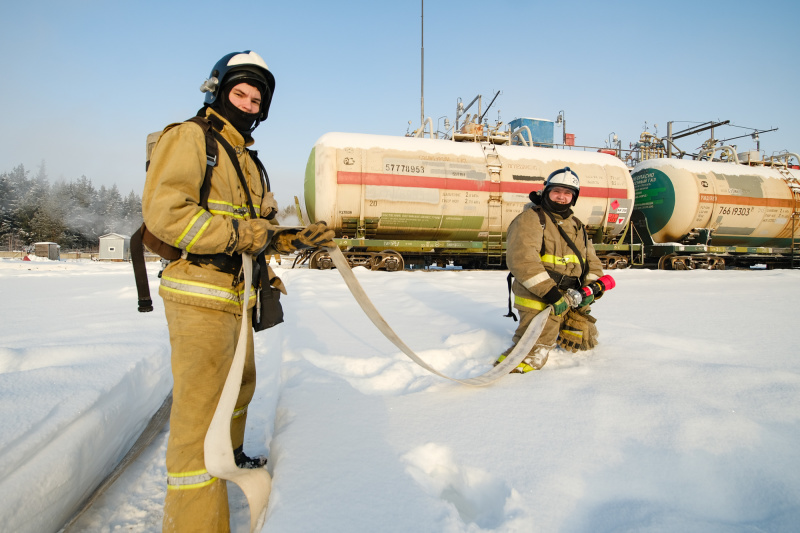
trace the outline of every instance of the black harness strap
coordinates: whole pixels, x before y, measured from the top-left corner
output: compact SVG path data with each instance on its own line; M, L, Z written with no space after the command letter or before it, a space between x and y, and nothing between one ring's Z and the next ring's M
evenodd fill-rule
M508 293L508 314L502 316L512 318L516 323L517 318L513 311L511 297L512 289L511 291L513 274L510 271L507 277Z
M204 117L196 116L189 119L187 122L192 122L200 126L204 133L205 137L207 163L203 182L200 191L200 204L203 209L208 210L208 199L210 195L211 181L211 177L213 173L213 169L218 163L218 147L212 134L212 124L210 120Z
M581 268L581 276L580 278L581 282L585 279L588 268L588 262L583 257L575 244L567 235L561 226L555 220L553 216L549 211L547 215L556 226L561 236L576 255L578 257ZM588 236L584 225L577 220L580 229L581 227L584 231L584 235L587 249L588 249Z
M234 149L222 136L218 131L214 130L211 132L219 145L220 143L228 155L235 169L241 185L247 197L248 206L252 220L258 218L258 217L255 211L250 191L242 170L239 164L237 155Z
M259 218L255 211L249 188L238 160L237 155L234 149L217 131L213 131L214 136L221 145L228 155L237 173L240 183L246 194L248 205L252 220ZM261 252L256 258L256 263L257 267L254 271L253 276L257 288L264 287L268 287L270 282L268 272L265 253ZM268 181L265 182L266 171L258 158L253 156L254 152L249 151L259 169L259 173L261 178L265 194L268 190Z
M131 259L133 267L138 296L138 312L148 312L153 311L152 299L149 290L149 285L144 258L144 252L142 239L144 224L131 236L130 243L130 247Z
M222 272L236 276L242 268L242 254L228 255L224 253L212 254L197 254L187 253L186 258L188 261L197 265L212 265Z

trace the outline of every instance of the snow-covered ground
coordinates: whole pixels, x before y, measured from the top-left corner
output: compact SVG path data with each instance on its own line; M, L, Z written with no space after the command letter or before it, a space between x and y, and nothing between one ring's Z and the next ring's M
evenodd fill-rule
M264 532L448 532L797 531L800 520L800 366L798 343L800 276L799 271L614 271L618 286L594 306L602 343L590 353L556 352L541 372L508 376L486 388L469 388L426 373L385 340L359 309L336 271L276 268L291 293L283 299L286 323L255 336L260 385L250 409L245 449L251 453L269 453L273 487ZM3 297L0 347L0 530L20 532L56 532L89 490L118 460L170 390L168 337L160 298L153 313L139 314L130 264L0 260L0 293ZM448 271L383 273L356 269L358 279L396 332L421 356L450 376L469 377L484 371L508 344L515 324L506 317L506 272ZM165 487L165 431L75 525L75 532L159 532ZM242 493L231 486L233 530L246 532L249 513ZM156 292L158 263L149 264L152 291Z

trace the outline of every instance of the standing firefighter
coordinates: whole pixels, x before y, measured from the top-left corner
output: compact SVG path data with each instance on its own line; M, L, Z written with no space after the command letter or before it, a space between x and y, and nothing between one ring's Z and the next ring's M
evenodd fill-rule
M572 211L580 192L580 178L568 167L550 173L541 192L530 192L532 203L509 224L507 242L507 264L513 278L514 307L520 311L520 323L512 339L516 345L534 317L541 312L551 312L543 331L530 353L511 373L524 373L542 368L556 343L569 351L588 350L595 346L597 333L594 318L589 315L589 304L615 285L611 276L603 276L602 267L582 222L575 217ZM504 360L514 346L501 355L496 364Z
M289 253L298 249L332 243L333 232L322 221L303 230L277 231L271 221L277 211L263 167L251 147L253 130L267 117L276 81L260 55L247 51L228 54L216 63L201 90L206 93L204 105L193 120L166 127L152 150L142 202L145 228L179 255L163 271L159 293L164 301L172 348L173 398L166 462L168 479L162 531L229 532L229 514L226 484L208 473L204 459L204 440L239 342L247 342L247 355L238 399L231 420L231 436L236 464L241 468L258 468L267 464L264 456L250 458L242 452L247 409L256 387L252 329L248 328L247 338L239 339L242 320L252 323L256 296L243 303L242 254ZM266 263L259 257L261 289L270 283L285 293L281 281L268 270Z

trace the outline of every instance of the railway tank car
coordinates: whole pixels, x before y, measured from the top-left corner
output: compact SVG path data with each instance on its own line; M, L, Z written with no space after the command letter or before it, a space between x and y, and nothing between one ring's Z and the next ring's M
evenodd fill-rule
M346 133L328 133L319 138L311 151L306 169L304 194L307 213L311 220L324 220L335 229L337 241L352 264L391 270L401 269L406 265L454 264L469 268L504 267L505 235L509 224L529 201L529 192L542 189L545 178L555 170L569 165L581 179L581 193L574 211L587 226L595 243L614 243L625 230L634 202L635 189L629 171L621 160L606 154L514 145ZM321 251L308 259L311 268L330 268L330 259Z
M635 166L632 176L636 192L635 212L642 215L656 245L651 248L653 257L661 256L658 267L685 269L699 266L723 268L727 265L770 261L790 255L800 240L798 213L800 209L800 171L786 166L753 166L731 162L718 162L661 158L645 160ZM680 242L694 248L679 247Z

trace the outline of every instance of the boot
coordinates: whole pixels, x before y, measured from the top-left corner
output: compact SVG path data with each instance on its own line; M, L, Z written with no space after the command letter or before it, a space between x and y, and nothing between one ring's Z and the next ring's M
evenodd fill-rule
M496 366L506 359L506 357L510 354L514 347L514 345L512 345L512 346L503 352L494 363L493 366Z
M518 373L523 374L535 370L539 370L546 364L550 351L553 347L541 345L539 345L534 347L533 352L527 356L523 360L518 366L511 371L511 373Z
M267 457L259 455L252 458L246 455L243 451L243 445L234 450L234 459L237 467L242 468L252 469L264 467L268 461Z

